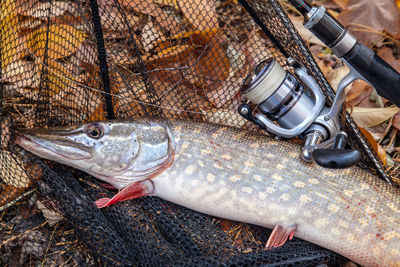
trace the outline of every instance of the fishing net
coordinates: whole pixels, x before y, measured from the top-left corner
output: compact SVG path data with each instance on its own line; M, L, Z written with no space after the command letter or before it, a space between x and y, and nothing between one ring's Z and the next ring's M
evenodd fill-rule
M246 11L240 3L234 0L191 1L179 0L43 1L1 0L0 5L0 115L0 186L0 266L127 266L251 266L255 265L282 266L315 266L322 263L334 266L344 261L339 255L309 243L295 239L280 248L270 251L262 250L271 231L256 226L223 220L195 212L154 197L149 197L120 203L104 209L97 209L92 203L101 196L112 196L116 191L104 189L96 179L84 173L50 161L42 161L13 144L14 129L68 125L97 120L156 116L218 123L251 130L258 130L235 112L241 102L238 91L248 71L261 61L272 56L290 71L285 59L290 56L302 63L315 78L330 100L334 93L277 1L241 1L251 12ZM388 180L379 161L351 119L347 117L346 124L351 146L363 152L362 166Z

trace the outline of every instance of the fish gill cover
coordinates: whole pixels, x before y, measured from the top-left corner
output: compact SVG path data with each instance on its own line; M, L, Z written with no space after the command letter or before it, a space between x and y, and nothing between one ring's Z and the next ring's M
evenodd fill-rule
M233 0L133 0L43 1L1 0L0 5L0 113L1 126L0 131L0 266L128 266L200 266L289 265L314 266L320 263L335 265L344 260L339 255L309 243L296 239L275 250L267 251L263 249L270 231L260 227L224 220L201 214L154 197L148 197L117 204L105 209L97 209L92 203L101 196L111 196L116 191L106 189L94 178L84 173L47 160L41 160L12 143L16 128L63 126L98 120L149 117L176 118L217 123L252 130L258 130L235 112L240 102L239 89L248 71L266 58L273 56L287 69L291 70L285 59L290 56L298 60L309 70L326 94L331 98L333 91L277 0L248 2L262 26L262 29L238 2ZM384 175L379 161L351 119L347 116L347 130L350 134L351 145L363 151L363 166L373 172Z

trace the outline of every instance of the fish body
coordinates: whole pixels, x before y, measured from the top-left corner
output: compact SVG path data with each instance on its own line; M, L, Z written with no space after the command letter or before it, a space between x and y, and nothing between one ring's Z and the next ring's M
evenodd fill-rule
M250 223L274 229L269 241L271 247L276 247L293 235L336 252L364 266L400 266L400 192L373 175L357 167L340 170L325 169L314 164L306 163L299 158L300 146L291 142L274 140L266 136L228 127L210 124L179 121L163 122L100 122L62 131L66 132L81 129L80 139L66 134L62 137L52 130L41 130L22 133L15 141L23 147L39 156L55 160L81 169L115 186L126 199L135 198L124 193L129 192L139 196L151 194L194 210L219 217ZM106 155L108 151L101 151L100 141L106 148L109 143L114 144L113 162L128 162L124 168L128 174L133 173L138 169L141 175L133 175L131 179L122 171L113 171L106 157L96 159L97 155ZM51 147L44 140L53 144L60 144L66 146L73 144L75 149L79 149L82 141L89 156L82 152L73 151L78 155L87 155L76 161L86 161L84 165L77 166L62 149ZM135 157L128 160L129 156L122 146L126 146L134 139L126 137L133 135L138 144ZM98 125L102 130L102 137L94 139L89 136L86 129ZM96 172L90 170L92 165L97 167ZM56 160L54 153L59 156ZM128 181L120 177L127 177ZM96 152L91 151L95 147Z

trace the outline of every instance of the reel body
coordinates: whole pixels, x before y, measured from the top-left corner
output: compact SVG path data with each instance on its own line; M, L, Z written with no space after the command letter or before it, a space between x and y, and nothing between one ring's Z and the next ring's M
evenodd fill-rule
M274 58L269 58L256 66L245 79L241 92L242 96L248 101L240 106L238 111L244 118L255 123L262 129L276 136L287 138L298 136L306 140L301 155L304 160L308 162L313 161L324 167L331 168L346 168L357 163L361 156L359 152L345 149L347 142L347 136L345 132L340 131L340 123L339 116L344 100L344 87L339 90L332 107L327 107L324 95L316 82L307 72L305 68L292 59L288 59L289 64L294 67L294 75L284 70Z
M247 77L240 93L251 102L258 111L254 116L265 125L259 127L268 129L273 134L287 138L291 138L301 134L313 123L320 113L325 103L324 97L316 82L307 73L303 67L296 68L295 72L300 77L302 82L298 81L295 76L290 73L285 71L274 58L270 58L258 64L254 70ZM243 115L243 110L238 111Z

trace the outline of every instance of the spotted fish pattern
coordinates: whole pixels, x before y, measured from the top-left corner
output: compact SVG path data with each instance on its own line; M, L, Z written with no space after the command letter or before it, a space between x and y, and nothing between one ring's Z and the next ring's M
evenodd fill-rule
M295 227L296 236L332 250L360 264L367 266L400 266L400 210L399 191L379 179L375 176L357 167L340 170L327 169L302 161L299 157L301 147L291 142L275 140L271 138L232 128L208 124L180 123L175 122L169 124L175 144L175 160L171 167L153 179L155 195L170 201L207 214L273 228L276 224L286 228Z

